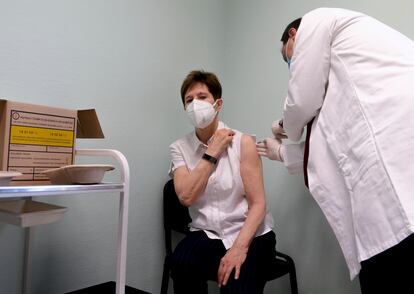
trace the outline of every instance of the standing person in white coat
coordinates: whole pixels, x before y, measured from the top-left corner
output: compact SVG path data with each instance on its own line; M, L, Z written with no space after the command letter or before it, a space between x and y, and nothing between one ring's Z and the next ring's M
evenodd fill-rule
M283 161L290 171L297 171L304 161L305 179L312 195L318 203L330 224L338 240L350 271L351 279L359 275L362 293L414 293L414 284L411 280L414 262L414 127L414 42L400 33L367 15L343 9L321 8L308 13L288 26L282 36L282 54L290 69L291 74L282 119L279 124L273 124L272 128L275 138L268 138L257 146L258 153L274 160ZM307 124L307 147L303 156L303 145L282 145L280 139L287 136L290 140L299 141Z

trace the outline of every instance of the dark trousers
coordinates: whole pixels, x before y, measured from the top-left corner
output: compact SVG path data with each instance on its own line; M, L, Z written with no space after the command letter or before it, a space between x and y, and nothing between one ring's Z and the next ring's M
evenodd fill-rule
M171 276L173 280L174 290L174 294L208 294L207 280L217 281L217 276L220 260L226 254L226 250L221 240L209 239L203 231L197 231L189 234L178 244L169 261L171 269ZM265 274L265 270L269 261L275 257L275 249L276 241L274 232L271 231L261 236L254 238L249 248L246 259L241 268L239 279L234 280L234 270L226 285L221 287L220 294L262 294L266 281Z
M414 233L398 244L366 260L361 262L361 270L359 276L362 294L369 294L373 293L377 294L381 293L398 294L410 294L414 293Z

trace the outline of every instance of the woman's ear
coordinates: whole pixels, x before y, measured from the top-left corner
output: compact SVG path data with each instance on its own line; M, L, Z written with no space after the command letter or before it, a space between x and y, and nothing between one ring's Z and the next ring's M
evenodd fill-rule
M289 33L288 31L289 37L294 39L297 32L298 31L294 28L289 29Z
M218 99L215 101L216 105L216 111L219 112L220 112L222 107L223 101L220 97L219 99Z

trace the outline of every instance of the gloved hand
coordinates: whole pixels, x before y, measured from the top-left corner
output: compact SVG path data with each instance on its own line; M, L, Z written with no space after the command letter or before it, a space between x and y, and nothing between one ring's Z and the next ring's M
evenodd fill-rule
M268 138L267 138L262 142L257 142L256 147L257 151L260 156L264 156L270 159L271 160L275 160L283 162L283 158L281 154L281 150L282 142L280 139Z
M280 124L281 120L277 120L272 123L272 132L275 138L278 139L284 139L288 138L284 130Z

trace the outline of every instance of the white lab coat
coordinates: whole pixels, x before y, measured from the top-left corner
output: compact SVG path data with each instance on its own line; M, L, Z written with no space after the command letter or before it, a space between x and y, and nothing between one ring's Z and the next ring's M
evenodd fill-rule
M283 115L284 129L291 140L297 141L301 138L304 127L315 116L311 135L308 167L309 187L311 193L321 208L338 239L350 271L351 280L359 273L361 262L397 244L414 231L414 168L414 42L398 32L376 20L360 13L341 9L320 8L310 12L303 17L295 39L291 68L291 76Z

